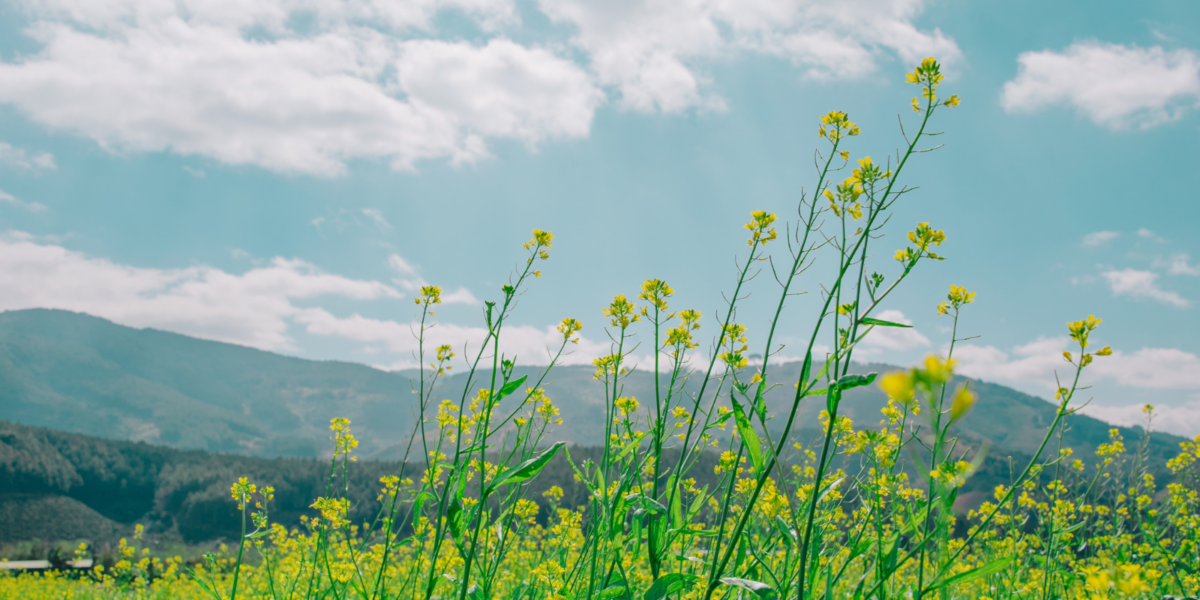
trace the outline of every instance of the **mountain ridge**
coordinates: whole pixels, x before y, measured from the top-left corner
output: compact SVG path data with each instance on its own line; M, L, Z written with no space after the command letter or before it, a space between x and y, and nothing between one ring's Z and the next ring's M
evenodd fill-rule
M337 416L351 419L363 456L398 460L394 449L412 433L415 405L411 379L415 372L389 372L351 362L310 360L153 329L133 329L87 314L47 309L0 312L0 420L117 440L144 441L176 448L269 457L281 456L316 457L328 452L328 421ZM956 427L971 443L1033 454L1058 406L996 383L962 378L980 395L976 407ZM554 438L583 445L601 445L605 401L603 388L587 366L556 367L543 387L562 413L564 423L553 432ZM873 385L847 392L840 411L858 426L877 424L887 397ZM1136 430L1116 427L1084 415L1072 415L1065 442L1085 453L1107 440L1110 428L1131 434ZM792 386L782 384L764 395L776 429L792 406ZM625 394L645 399L654 397L652 374L638 369L624 380ZM812 429L825 403L809 399L800 406L796 430ZM444 379L437 398L460 398L467 375L462 372ZM795 362L771 365L771 381L796 381L801 365ZM893 365L855 363L854 372L893 370ZM1174 444L1183 439L1154 432L1160 444ZM537 375L537 367L518 367L514 376ZM699 377L693 377L687 389L694 392Z

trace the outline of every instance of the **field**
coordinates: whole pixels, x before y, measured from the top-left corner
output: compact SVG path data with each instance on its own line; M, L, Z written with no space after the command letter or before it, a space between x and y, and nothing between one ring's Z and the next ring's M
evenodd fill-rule
M398 473L380 477L375 503L351 505L357 443L348 419L334 419L327 482L301 527L291 529L271 520L275 490L244 477L231 482L229 499L240 515L238 541L195 561L156 556L140 546L141 529L118 545L120 561L88 572L0 577L2 598L540 599L883 598L1154 598L1195 595L1200 587L1200 520L1197 516L1200 440L1185 443L1165 466L1149 461L1149 434L1128 441L1117 430L1089 456L1075 455L1063 443L1068 415L1077 409L1089 366L1113 352L1099 341L1101 320L1091 315L1065 325L1076 349L1065 353L1056 414L1032 456L1009 461L1008 480L964 512L958 493L989 459L986 448L962 442L955 427L975 406L977 394L954 379L954 350L977 296L958 285L931 295L952 330L946 356L931 355L914 368L883 373L858 373L850 367L857 346L878 328L906 327L873 316L913 271L937 263L946 232L918 222L900 248L879 248L893 206L914 189L900 182L909 161L931 149L935 114L959 104L957 95L942 95L940 66L931 57L906 76L916 87L900 150L882 160L852 157L841 145L862 131L845 113L831 112L819 119L816 192L800 201L797 220L785 225L769 212L752 212L738 274L705 352L701 350L702 314L669 306L674 291L664 280L648 279L634 299L617 295L603 312L613 352L594 361L596 385L605 390L604 447L586 459L545 435L561 414L545 390L555 364L518 377L516 363L502 353L505 327L553 249L554 235L536 229L499 301L486 303L487 342L466 357L469 384L456 399L442 399L439 386L457 349L423 344L442 296L438 286L425 286L418 298L421 371L417 399L418 422L401 451ZM797 379L778 378L776 328L790 298L803 291L820 298ZM738 322L738 304L759 275L778 283L778 303L761 354L751 356L746 327ZM544 488L534 502L534 482L558 456L565 456L587 501L564 506L561 487ZM844 392L877 385L889 400L874 421L854 423L839 411ZM635 351L653 354L654 395L635 398L623 392ZM817 438L799 436L801 403L822 405ZM790 393L791 406L771 424L763 394L776 386ZM568 350L584 324L567 317L555 361ZM815 272L831 274L820 284L808 282ZM1148 433L1154 408L1146 407Z

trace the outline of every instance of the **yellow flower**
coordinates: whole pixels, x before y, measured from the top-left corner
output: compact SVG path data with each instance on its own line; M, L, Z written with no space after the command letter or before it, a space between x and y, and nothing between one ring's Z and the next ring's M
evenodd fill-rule
M534 229L531 240L525 243L523 247L527 249L551 249L554 237L552 232Z
M619 295L614 298L609 307L602 311L605 316L609 317L613 327L624 329L633 323L639 321L639 316L635 313L636 306L632 303L628 301L624 295Z
M664 281L657 279L651 279L645 281L641 288L641 292L638 297L648 302L660 311L666 311L668 306L665 299L673 295L673 289Z
M1088 344L1088 337L1089 333L1098 327L1102 320L1090 314L1086 319L1074 322L1069 322L1067 325L1072 339L1078 341L1082 347L1086 348Z
M564 318L561 323L557 328L558 331L563 334L565 340L570 339L572 335L582 329L582 325L578 320L571 318ZM576 338L573 342L577 343L579 338Z
M974 405L977 399L977 395L972 392L964 385L958 388L953 397L950 413L950 421L953 422L958 420L967 414Z
M744 227L751 232L751 236L747 243L753 247L756 243L765 244L777 238L776 230L771 226L776 220L776 215L773 213L768 213L764 211L754 211L751 213L752 219Z
M440 298L441 290L439 286L432 285L422 286L420 293L420 297L415 299L415 303L419 305L423 304L427 306L439 304L442 302Z
M880 380L879 387L886 393L888 397L901 403L908 403L914 398L914 389L913 380L910 374L904 371L894 371L884 375Z
M615 402L616 406L620 411L622 415L627 415L635 411L639 408L639 404L635 397L631 396L626 397L619 397Z

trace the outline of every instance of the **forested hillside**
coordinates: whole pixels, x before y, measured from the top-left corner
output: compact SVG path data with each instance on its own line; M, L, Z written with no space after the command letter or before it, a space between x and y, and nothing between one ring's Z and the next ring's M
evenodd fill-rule
M349 417L360 442L361 455L399 460L401 443L412 433L414 398L408 372L388 372L353 363L311 361L149 329L133 329L80 313L38 309L0 313L0 419L119 440L143 441L170 447L268 457L317 457L328 450L328 422L335 417ZM1057 409L1049 402L994 383L970 382L980 398L973 412L957 425L968 440L980 445L986 442L999 449L1032 453ZM556 367L543 387L562 413L563 422L550 437L587 446L603 443L604 386L594 380L591 366ZM875 386L848 391L840 412L862 427L877 423L886 398ZM1089 417L1075 416L1064 442L1083 454L1107 440L1109 425ZM654 397L653 375L639 370L623 381L624 394L647 400ZM792 404L792 386L783 384L765 394L771 414L786 415ZM817 398L804 401L799 414L800 429L814 428L823 403ZM437 398L460 398L467 375L458 370L444 381ZM774 381L796 381L800 372L798 362L771 366ZM896 367L885 365L856 365L860 372L885 372ZM537 369L518 367L517 375L537 376ZM698 377L691 378L688 390L698 388Z

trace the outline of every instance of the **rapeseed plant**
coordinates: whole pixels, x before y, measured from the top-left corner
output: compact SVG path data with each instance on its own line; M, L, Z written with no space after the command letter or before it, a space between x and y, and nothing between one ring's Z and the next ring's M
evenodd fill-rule
M421 417L408 438L400 473L380 479L377 515L372 522L352 523L347 477L357 444L347 419L331 421L333 449L326 491L296 529L269 520L273 490L239 478L230 491L243 520L237 549L208 554L204 563L184 570L179 559L159 559L122 540L120 562L76 578L57 573L0 578L0 598L420 599L760 599L1141 598L1194 595L1200 586L1200 436L1165 465L1175 478L1161 488L1146 466L1146 439L1131 453L1117 430L1086 464L1061 443L1084 371L1112 348L1090 349L1101 320L1092 316L1066 325L1076 347L1062 355L1074 373L1056 389L1057 410L1037 450L989 499L965 514L958 509L959 492L986 460L986 448L967 449L954 427L978 402L970 385L955 383L955 352L963 310L977 295L954 285L935 311L953 320L948 351L902 371L863 375L850 369L857 346L877 328L909 327L872 316L916 267L938 259L948 234L922 221L893 256L892 275L868 270L893 205L911 190L899 178L923 144L933 116L960 103L957 96L939 97L940 65L929 57L905 78L920 88L913 102L917 127L900 151L880 162L866 156L853 161L844 144L863 133L845 112L833 111L819 118L816 193L801 198L797 222L781 225L775 214L754 210L745 226L747 247L725 307L716 317L710 354L699 353L703 314L669 307L675 292L663 279L647 279L633 299L617 294L602 311L613 347L594 361L596 385L605 386L604 446L597 460L574 461L562 442L548 443L552 426L563 422L544 382L583 328L581 320L565 317L551 362L531 376L515 377L516 361L500 350L517 298L542 273L533 266L550 258L554 234L535 229L514 275L484 307L485 341L466 356L467 384L459 398L441 398L439 384L456 352L449 345L428 349L425 338L441 301L440 287L424 286L418 296L416 408ZM775 342L786 301L818 259L832 262L834 277L823 285L797 381L779 381L773 369L783 347ZM738 303L765 260L781 289L758 355L750 354L748 328L738 320ZM561 449L587 495L583 503L566 504L559 486L543 492L544 519L529 484ZM639 327L652 331L654 395L639 398L622 393ZM839 411L845 391L876 384L889 398L876 425L859 427ZM817 440L798 437L800 406L824 400ZM790 404L775 408L784 425L771 428L765 392L787 382L795 391ZM767 254L786 242L786 260ZM838 182L833 175L851 166L851 176Z

